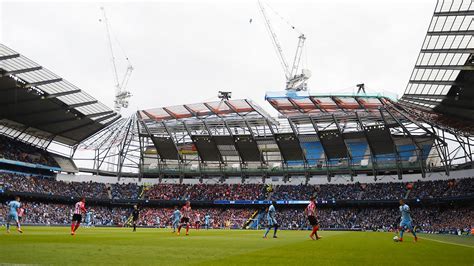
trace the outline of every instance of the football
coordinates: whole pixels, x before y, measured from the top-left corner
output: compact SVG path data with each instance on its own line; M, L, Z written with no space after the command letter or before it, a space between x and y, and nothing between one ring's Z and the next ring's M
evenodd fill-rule
M399 237L398 236L394 236L393 239L394 242L398 242L399 241Z

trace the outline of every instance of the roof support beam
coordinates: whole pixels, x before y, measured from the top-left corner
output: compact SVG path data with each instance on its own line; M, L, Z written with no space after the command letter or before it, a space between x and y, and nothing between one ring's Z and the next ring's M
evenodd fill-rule
M450 70L463 70L472 71L474 70L474 66L468 65L415 65L414 69L438 69L445 70L443 69Z
M474 30L466 30L462 31L429 31L427 32L427 36L445 36L462 35L474 35Z
M463 11L448 11L436 12L432 15L435 17L446 16L473 16L474 14L474 10L465 10Z
M81 103L71 104L67 106L70 108L75 108L89 105L93 104L98 103L98 100L94 100L92 101L88 101Z
M466 49L458 48L448 49L450 48L446 49L421 49L421 53L474 53L474 49L470 48L464 48Z
M21 55L19 54L13 54L9 55L0 55L0 61L3 60L5 60L19 57Z
M448 97L444 95L440 95L424 94L405 94L402 96L406 97L415 98L421 97L423 98L440 99L445 99Z
M409 83L414 84L422 84L439 85L445 85L449 86L458 85L459 83L454 81L450 81L434 80L410 80Z
M110 111L106 111L97 113L93 113L93 114L86 115L86 117L93 118L91 117L96 117L109 114L115 114L115 112L111 110ZM96 120L95 121L101 120L99 119L103 119L101 118Z
M26 82L26 85L23 87L27 88L37 86L49 84L58 82L62 81L62 78L57 78L55 79L47 80L35 82L29 83L30 82Z
M81 92L81 90L79 89L75 89L77 90L72 90L58 93L50 94L49 94L44 98L56 98L62 96L73 94Z
M423 157L423 150L422 146L418 143L414 137L401 121L387 109L387 113L390 115L393 120L395 120L412 141L413 143L417 148L416 150L417 156L419 160L421 173L424 179L426 175L425 170L425 161ZM383 118L383 114L381 110L381 112Z
M1 76L2 76L14 75L19 74L33 71L40 70L43 68L40 66L35 66L37 67L33 67L21 69L9 71L5 71Z

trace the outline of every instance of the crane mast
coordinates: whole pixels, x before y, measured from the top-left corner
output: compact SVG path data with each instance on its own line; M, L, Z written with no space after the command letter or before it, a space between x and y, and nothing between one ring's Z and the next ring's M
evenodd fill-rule
M267 15L264 7L260 0L258 3L264 19L266 23L265 24L267 30L270 36L278 57L282 66L287 80L291 78L291 74L289 71L289 67L280 44L277 36Z
M266 29L270 36L274 47L285 74L286 80L286 90L297 91L307 91L307 86L306 82L311 76L311 72L307 69L302 69L302 73L298 74L300 64L305 41L306 39L305 35L301 33L298 38L298 43L291 70L289 66L284 55L283 50L269 18L266 12L264 5L258 0L259 7L265 22ZM291 27L294 29L296 27Z
M111 58L114 75L115 83L114 111L120 113L122 108L128 108L129 102L129 98L131 97L131 93L127 90L127 86L131 75L134 69L129 60L126 56L126 60L128 64L123 79L122 77L122 82L120 82L117 69L117 65L111 38L111 32L109 22L104 7L100 7L103 17L103 22L105 23L107 40L109 47Z

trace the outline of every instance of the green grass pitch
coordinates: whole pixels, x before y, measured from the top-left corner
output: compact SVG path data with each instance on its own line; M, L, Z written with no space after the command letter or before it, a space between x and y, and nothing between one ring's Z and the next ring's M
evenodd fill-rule
M474 237L439 236L423 235L418 243L413 243L411 235L405 238L406 242L400 243L392 242L393 233L357 232L336 232L324 231L319 233L325 238L312 242L308 237L310 231L280 231L278 239L262 239L263 231L225 230L190 230L190 236L177 236L168 229L151 229L139 228L134 234L130 228L79 228L76 236L70 236L68 227L24 227L24 235L14 231L7 235L3 226L0 233L0 264L53 264L57 265L74 264L84 265L101 264L127 265L131 264L140 265L260 265L268 264L275 265L432 265L474 265Z

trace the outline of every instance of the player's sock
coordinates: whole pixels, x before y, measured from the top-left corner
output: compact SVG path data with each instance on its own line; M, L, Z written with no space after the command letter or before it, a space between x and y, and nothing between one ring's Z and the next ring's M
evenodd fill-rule
M79 228L80 224L81 223L77 222L74 228L74 232Z
M10 229L10 223L7 223L6 226L7 231L11 230Z
M187 225L186 228L186 235L190 234L189 233L189 225Z
M136 231L136 224L133 224L133 231Z
M310 236L314 236L316 233L318 229L318 227L317 226L313 226L313 228L312 232Z
M403 239L404 230L400 230L400 239Z
M71 232L74 232L75 224L73 221L71 224Z
M270 230L270 228L269 226L266 230L265 234L264 235L265 239L266 238Z
M179 226L178 227L178 234L179 234L182 227L181 225Z
M279 226L275 226L274 229L274 235L273 235L275 238L277 233L278 227Z

